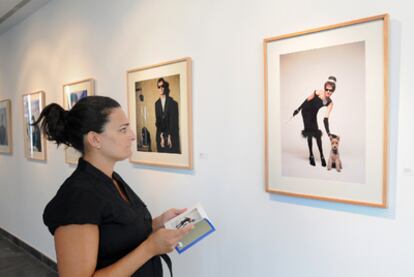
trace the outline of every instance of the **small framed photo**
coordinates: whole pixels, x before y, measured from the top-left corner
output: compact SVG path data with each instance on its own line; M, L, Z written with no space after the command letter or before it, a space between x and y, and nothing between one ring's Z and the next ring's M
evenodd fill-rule
M39 116L45 105L45 93L42 91L32 93L23 95L23 130L25 155L27 159L34 160L46 160L47 151L46 146L46 141L43 135L39 126L32 126L31 124L37 120Z
M192 133L191 94L191 58L186 58L130 70L127 73L128 112L131 126L137 135L136 145L130 160L131 162L158 166L192 169Z
M90 78L91 79L87 79L79 81L66 84L63 85L63 106L65 110L69 110L81 99L87 96L94 95L94 80ZM65 147L65 162L69 164L77 164L78 160L81 155L78 151L71 147Z
M280 194L383 208L387 208L387 139L388 59L388 15L385 14L264 39L265 103L266 118L265 127L265 179L267 192Z
M12 154L12 149L13 151L12 144L12 129L11 106L11 100L7 99L8 100L4 100L0 101L0 154Z

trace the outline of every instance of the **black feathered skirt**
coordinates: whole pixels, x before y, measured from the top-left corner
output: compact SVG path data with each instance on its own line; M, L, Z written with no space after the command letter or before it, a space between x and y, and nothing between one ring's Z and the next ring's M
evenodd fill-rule
M307 129L303 130L302 129L301 133L304 138L312 137L319 138L322 136L322 131L320 129L316 130L305 130Z

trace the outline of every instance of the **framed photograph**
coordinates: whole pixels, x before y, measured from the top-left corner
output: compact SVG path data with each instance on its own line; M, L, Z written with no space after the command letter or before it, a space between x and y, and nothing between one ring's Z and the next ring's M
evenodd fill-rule
M191 126L192 122L191 109L191 58L177 60L130 70L127 73L128 111L131 126L137 135L136 145L130 160L132 162L158 166L162 166L191 169L192 165L192 131Z
M66 84L63 85L63 105L64 109L69 110L81 99L87 96L94 95L94 81L92 78ZM77 164L78 160L81 155L78 151L71 147L65 147L65 162L69 164Z
M12 154L12 129L11 106L11 100L7 99L8 100L4 100L0 101L0 154Z
M265 97L265 172L266 192L383 208L387 208L387 140L388 48L388 15L381 15L265 39L264 45Z
M39 116L45 105L45 95L44 91L34 92L35 93L26 94L22 96L23 100L23 127L24 145L25 155L27 159L36 160L46 160L47 151L46 146L46 141L43 135L39 126L32 126L31 124L37 120Z

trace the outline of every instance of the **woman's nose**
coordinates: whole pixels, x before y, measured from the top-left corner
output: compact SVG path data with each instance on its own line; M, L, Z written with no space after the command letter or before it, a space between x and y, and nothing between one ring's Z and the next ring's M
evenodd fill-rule
M135 134L131 129L131 139L132 141L136 140L136 135Z

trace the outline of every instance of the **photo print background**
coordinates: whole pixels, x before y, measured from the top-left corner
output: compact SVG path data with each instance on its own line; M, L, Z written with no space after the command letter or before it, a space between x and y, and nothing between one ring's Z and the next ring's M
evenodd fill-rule
M280 118L281 122L282 152L282 176L330 180L365 184L366 142L366 118L365 114L366 110L365 63L365 41L361 41L352 43L280 55L280 86L281 95L280 99L281 113ZM331 98L333 102L333 109L329 117L330 133L340 136L339 151L343 166L343 171L339 173L334 169L327 171L326 167L321 167L319 151L314 138L313 143L313 151L316 162L316 167L309 165L309 153L306 139L302 137L301 132L304 128L301 113L292 118L293 113L313 91L323 89L324 84L331 75L337 77L336 89ZM326 108L322 107L318 113L318 124L323 133L322 140L324 156L327 162L330 154L330 141L324 129L323 118L326 114Z

